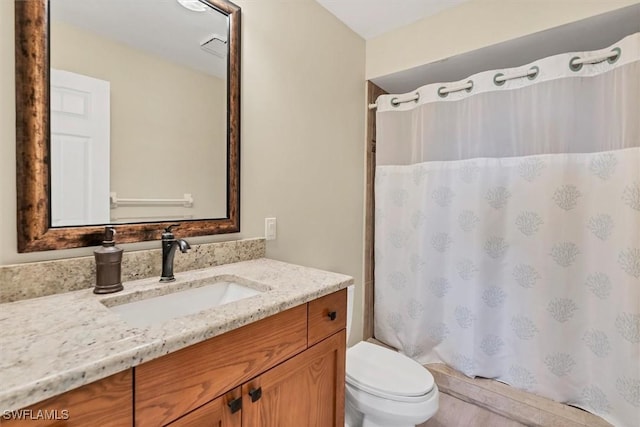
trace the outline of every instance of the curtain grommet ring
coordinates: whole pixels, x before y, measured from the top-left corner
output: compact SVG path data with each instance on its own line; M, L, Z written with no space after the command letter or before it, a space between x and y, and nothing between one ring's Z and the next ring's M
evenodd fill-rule
M390 101L391 106L395 107L397 108L400 104L397 97L393 97Z
M474 84L473 80L468 80L467 83L471 85L470 87L465 89L466 92L469 93L473 90Z
M529 71L530 74L532 71L536 71L532 74L526 76L530 80L535 80L539 74L540 69L539 68L538 66L532 66Z
M581 58L577 56L572 58L571 59L569 62L569 67L571 70L572 71L576 72L582 69L583 65L583 63L575 64L574 63L575 60L579 60Z
M612 49L612 52L616 52L617 54L607 59L607 61L609 64L613 64L618 61L618 60L621 56L621 50L619 47L615 47L617 48Z
M420 98L420 92L417 92L415 93L416 99L414 99L414 102L417 104L419 102Z
M446 89L446 86L441 86L443 87L438 88L437 92L438 96L442 98L446 98L448 96L449 92L441 92Z
M502 73L498 73L494 75L493 79L493 83L497 86L502 86L506 83L506 79L504 80L498 81L497 79L500 77L504 77L504 74Z

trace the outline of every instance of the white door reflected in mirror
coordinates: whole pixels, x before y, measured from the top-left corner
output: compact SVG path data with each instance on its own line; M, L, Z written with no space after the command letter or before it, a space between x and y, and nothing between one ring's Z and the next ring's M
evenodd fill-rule
M52 226L66 226L88 224L105 224L110 222L109 194L110 160L110 82L66 71L51 69L51 194Z

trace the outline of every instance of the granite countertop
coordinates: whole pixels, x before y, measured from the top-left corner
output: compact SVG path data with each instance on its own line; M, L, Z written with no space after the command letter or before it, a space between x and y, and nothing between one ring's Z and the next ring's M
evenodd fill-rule
M348 276L262 258L176 274L176 281L168 284L160 284L157 277L126 282L124 291L108 295L96 295L88 289L9 303L0 304L0 411L19 409L135 366L191 345L347 287L354 280ZM264 292L255 296L144 328L133 327L107 307L180 289L187 289L199 280L212 277L231 278Z

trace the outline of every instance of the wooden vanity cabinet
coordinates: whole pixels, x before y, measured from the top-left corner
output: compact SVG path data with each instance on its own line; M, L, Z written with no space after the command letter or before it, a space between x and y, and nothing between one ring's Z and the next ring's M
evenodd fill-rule
M135 367L135 425L139 427L153 426L226 427L342 427L344 423L344 392L346 337L346 290L342 290L152 361Z
M344 289L143 364L36 404L22 410L22 414L38 415L39 411L48 411L59 419L47 420L1 420L0 425L9 427L26 426L67 427L79 426L122 427L130 426L147 427L342 427L344 423L344 397L347 301Z
M131 426L133 423L132 368L111 376L75 389L15 412L17 416L10 420L0 419L0 425L8 427L34 426L41 427L83 427L90 426L113 427ZM24 419L16 419L19 415Z

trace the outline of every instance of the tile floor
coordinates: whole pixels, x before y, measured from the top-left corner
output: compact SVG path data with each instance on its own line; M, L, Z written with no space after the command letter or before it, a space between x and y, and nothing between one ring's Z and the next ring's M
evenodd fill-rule
M499 415L480 407L456 398L444 393L440 393L440 408L436 415L425 423L419 425L418 427L521 427L525 425Z

